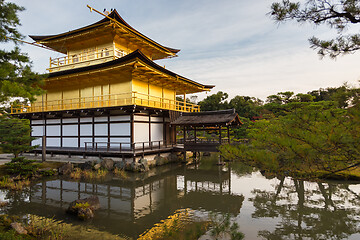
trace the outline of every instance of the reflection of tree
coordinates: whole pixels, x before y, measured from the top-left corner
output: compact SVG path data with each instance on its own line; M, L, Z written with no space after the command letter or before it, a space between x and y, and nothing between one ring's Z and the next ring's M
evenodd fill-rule
M265 191L257 189L254 190L255 197L250 199L253 203L255 210L252 216L255 218L279 218L280 220L277 224L274 231L265 230L259 231L258 235L266 239L301 239L305 238L316 239L339 239L346 238L355 233L360 232L360 226L357 219L360 211L353 208L359 208L360 203L358 194L350 190L347 184L338 185L322 183L312 184L299 180L291 180L282 178L273 191ZM350 207L344 208L349 205L354 207Z

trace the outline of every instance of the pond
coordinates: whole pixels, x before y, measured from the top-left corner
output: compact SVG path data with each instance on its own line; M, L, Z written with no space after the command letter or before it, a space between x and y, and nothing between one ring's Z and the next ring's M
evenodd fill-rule
M347 182L312 182L293 179L288 177L280 178L266 178L261 173L239 163L233 163L223 166L217 166L210 159L202 159L200 164L195 166L170 165L153 169L146 173L128 174L127 179L122 179L109 177L101 181L94 182L76 181L64 178L54 178L44 179L25 190L19 193L0 191L0 199L10 203L2 211L9 214L22 215L29 213L52 218L74 224L82 224L115 234L121 234L135 239L140 234L162 220L173 214L176 210L188 208L194 210L201 215L205 215L210 212L225 214L229 213L240 226L240 231L245 234L245 239L360 239L360 184ZM87 222L81 222L66 214L65 210L72 201L79 198L85 198L91 195L98 195L102 207L95 214L95 218Z

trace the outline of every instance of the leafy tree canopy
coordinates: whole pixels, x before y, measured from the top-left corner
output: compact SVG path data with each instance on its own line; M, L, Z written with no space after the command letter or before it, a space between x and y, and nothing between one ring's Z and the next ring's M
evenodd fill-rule
M359 143L360 127L360 104L347 109L338 108L334 102L326 101L321 102L294 102L286 105L287 114L279 117L257 121L248 129L248 134L251 141L249 145L230 146L223 146L221 150L225 157L230 159L239 158L246 162L259 167L265 170L289 174L304 170L308 173L315 173L322 171L334 173L360 165L360 147Z
M296 2L288 0L283 0L280 2L276 2L272 4L270 14L275 21L280 22L284 22L290 20L294 20L300 23L309 22L316 25L324 24L330 26L329 27L337 30L337 35L334 39L328 40L321 40L314 36L309 39L311 48L318 50L318 54L321 56L328 56L335 59L337 56L352 53L360 49L360 34L352 34L344 35L344 33L351 25L360 23L360 0L307 0L306 3Z
M225 100L228 98L228 94L221 91L218 92L218 93L210 95L203 100L199 102L199 104L201 108L202 111L206 111L223 110L228 108L228 102Z
M13 41L15 45L14 49L10 50L0 49L0 103L4 104L14 97L19 97L23 98L25 102L35 100L34 96L41 94L42 91L38 85L42 82L42 78L39 74L32 72L30 62L28 56L20 51L19 47L16 45L19 43L8 38L21 39L24 37L18 32L17 28L20 24L20 22L17 13L25 9L13 3L5 2L4 0L0 0L0 43L5 43Z

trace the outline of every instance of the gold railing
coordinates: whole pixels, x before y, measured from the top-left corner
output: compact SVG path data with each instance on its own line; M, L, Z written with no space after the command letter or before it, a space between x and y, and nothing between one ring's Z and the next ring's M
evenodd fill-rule
M102 50L94 51L86 53L73 54L72 56L67 56L53 59L50 57L50 69L58 67L62 67L67 65L76 64L92 61L96 60L109 58L113 59L122 57L126 55L125 51L121 51L116 49L109 49L107 50Z
M128 92L130 93L116 94L106 95L90 97L86 97L51 101L45 101L42 103L41 101L33 103L28 106L22 105L24 106L11 107L11 114L27 113L42 112L52 111L71 110L77 109L98 108L119 106L134 105L144 106L148 107L178 111L187 112L199 112L201 108L197 105L180 101L169 99L148 95L136 92Z

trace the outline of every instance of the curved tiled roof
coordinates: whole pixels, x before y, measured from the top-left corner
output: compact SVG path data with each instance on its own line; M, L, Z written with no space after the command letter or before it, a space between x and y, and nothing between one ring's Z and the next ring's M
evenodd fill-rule
M235 111L235 109L229 109L227 110L210 111L200 112L182 113L176 120L170 123L171 125L186 126L214 126L227 125L225 126L232 125L238 125L242 124L238 115Z
M87 26L67 32L53 35L29 35L34 41L39 42L44 42L59 39L73 35L74 35L87 31L109 23L111 21L109 18L105 17L103 19L97 22ZM142 34L132 27L120 16L116 10L115 8L108 16L109 17L116 20L116 21L124 26L141 38L146 41L174 54L178 53L180 51L179 49L175 49L160 45L160 44L154 41Z

